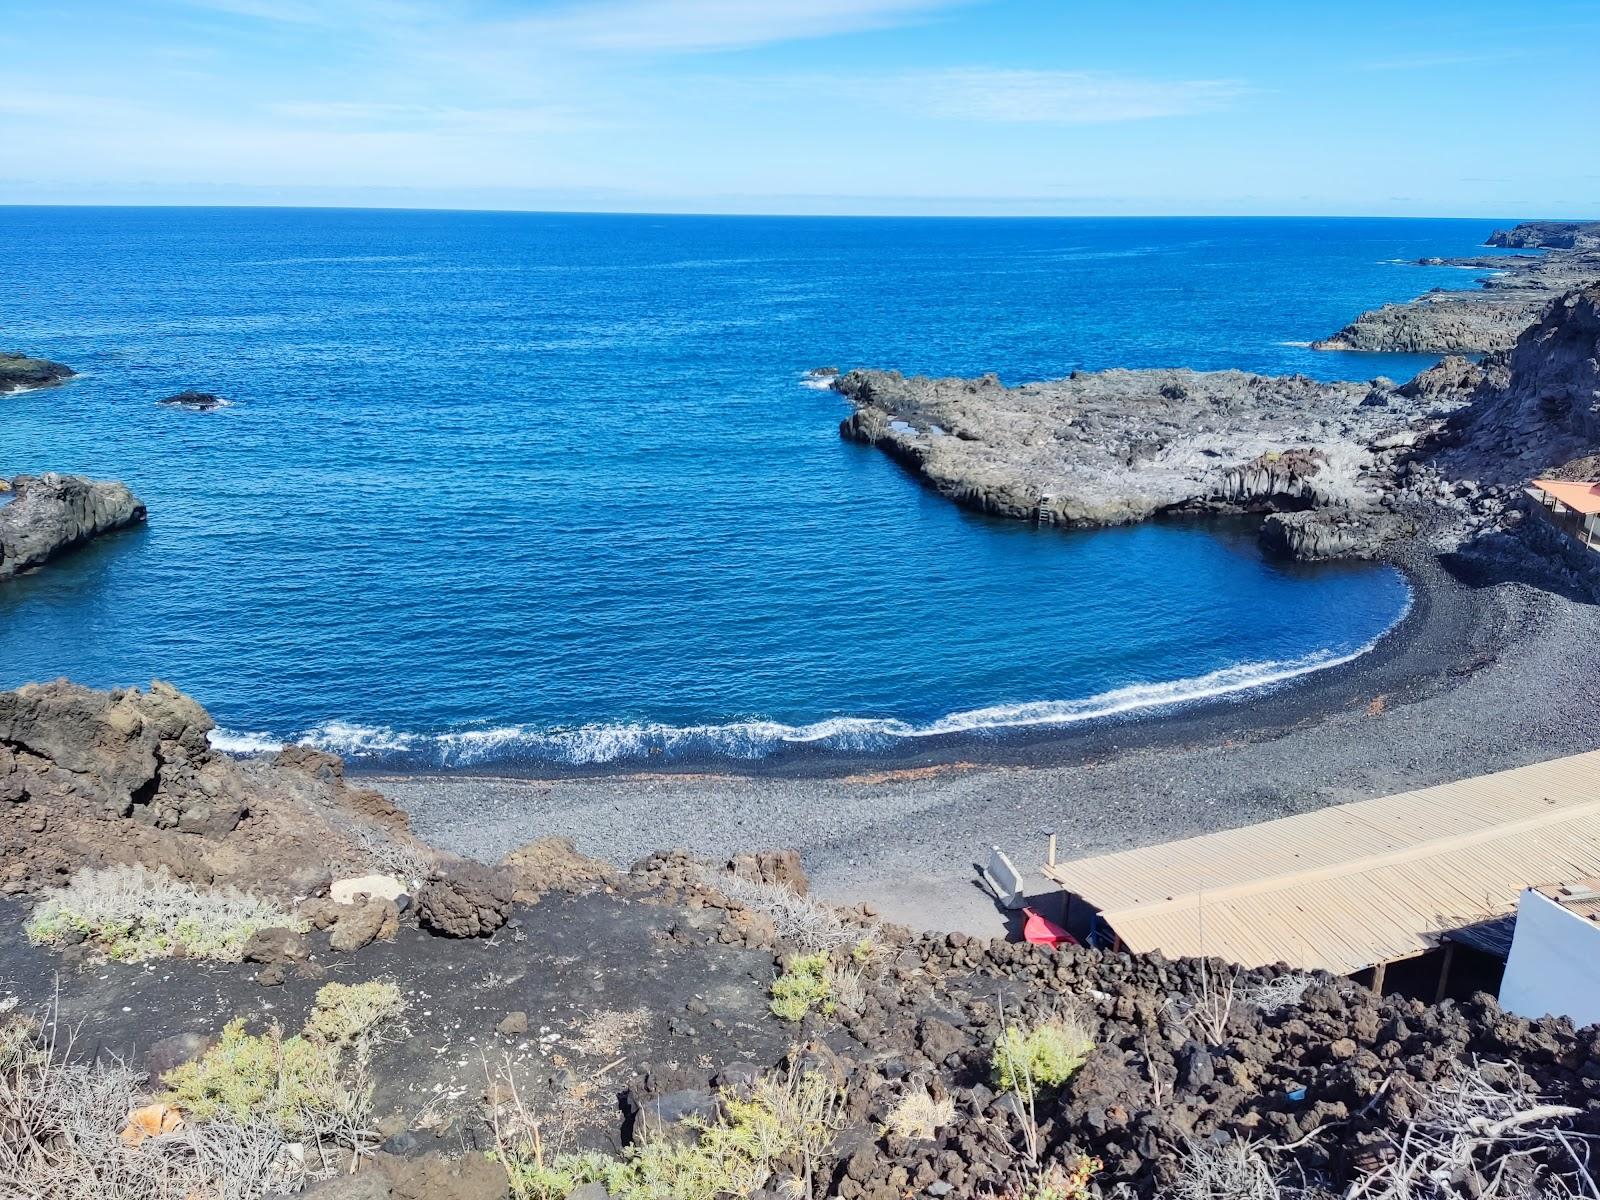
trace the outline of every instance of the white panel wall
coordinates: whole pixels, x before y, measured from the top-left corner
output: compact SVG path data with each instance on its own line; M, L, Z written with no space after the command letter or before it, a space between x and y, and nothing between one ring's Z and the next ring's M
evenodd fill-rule
M1500 991L1500 1004L1507 1010L1530 1019L1550 1015L1567 1015L1578 1026L1600 1023L1600 925L1569 912L1537 891L1525 890L1520 897L1513 942Z

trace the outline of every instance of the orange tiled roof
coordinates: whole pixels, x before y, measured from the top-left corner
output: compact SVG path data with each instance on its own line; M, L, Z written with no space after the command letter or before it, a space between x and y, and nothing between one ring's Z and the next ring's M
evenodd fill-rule
M1559 481L1539 479L1532 481L1533 486L1545 492L1576 512L1586 515L1600 513L1600 483Z

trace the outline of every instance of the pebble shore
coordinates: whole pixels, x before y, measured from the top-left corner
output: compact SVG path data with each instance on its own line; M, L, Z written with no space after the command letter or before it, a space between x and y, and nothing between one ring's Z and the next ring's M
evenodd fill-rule
M1421 553L1409 569L1417 598L1410 616L1373 651L1352 663L1278 689L1137 720L1001 741L967 741L901 755L832 763L824 774L777 766L749 774L683 772L523 779L454 775L380 777L371 781L409 812L417 834L437 846L487 860L545 833L569 835L588 853L624 864L660 846L683 845L710 856L766 845L798 847L819 893L838 902L870 901L890 917L916 926L996 935L1004 920L974 883L973 865L996 843L1034 877L1052 831L1065 859L1183 837L1600 748L1600 727L1575 717L1600 702L1600 609L1517 581L1462 583Z

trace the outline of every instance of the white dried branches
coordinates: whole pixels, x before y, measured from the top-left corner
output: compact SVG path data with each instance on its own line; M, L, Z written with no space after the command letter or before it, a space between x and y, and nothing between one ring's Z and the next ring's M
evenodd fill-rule
M1600 1200L1600 1191L1591 1168L1589 1140L1563 1127L1563 1122L1582 1111L1568 1106L1540 1103L1524 1073L1510 1064L1463 1066L1425 1092L1420 1110L1399 1135L1391 1137L1391 1156L1380 1171L1350 1188L1350 1200L1442 1200L1467 1194L1487 1200L1549 1192L1591 1200Z
M773 922L779 941L808 953L826 953L875 939L876 927L846 923L834 908L809 896L801 896L786 886L750 880L730 873L703 870L702 881L731 901L766 916Z

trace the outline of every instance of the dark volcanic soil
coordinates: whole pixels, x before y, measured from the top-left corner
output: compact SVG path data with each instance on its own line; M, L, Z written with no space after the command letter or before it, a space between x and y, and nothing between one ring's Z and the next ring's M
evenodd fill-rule
M580 898L560 894L517 909L512 923L492 938L464 941L435 937L405 926L393 943L376 942L350 955L326 953L326 934L313 934L314 959L327 973L266 988L255 982L259 966L169 959L128 966L30 946L24 934L25 906L0 900L0 1009L14 1001L22 1011L40 1011L58 998L61 1023L81 1027L78 1053L107 1053L139 1064L152 1043L175 1034L212 1034L234 1016L245 1016L253 1031L275 1020L291 1033L303 1025L318 986L386 978L398 981L408 1005L400 1032L375 1056L376 1108L386 1133L415 1128L426 1112L442 1139L458 1134L463 1117L483 1099L489 1070L498 1078L511 1071L530 1102L550 1099L549 1077L567 1069L588 1083L580 1135L585 1145L613 1146L618 1135L617 1096L645 1063L680 1063L687 1067L718 1068L742 1061L766 1066L784 1055L794 1035L766 1009L774 962L771 953L708 943L685 955L678 929L705 925L712 914L643 903L604 893ZM527 1013L528 1031L511 1037L497 1032L498 1023L513 1011ZM611 1021L626 1032L616 1041L583 1038ZM617 1022L615 1014L637 1014L640 1019Z

